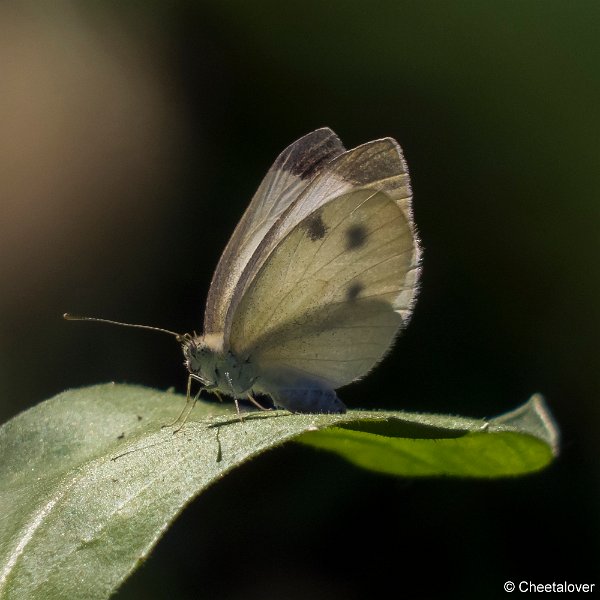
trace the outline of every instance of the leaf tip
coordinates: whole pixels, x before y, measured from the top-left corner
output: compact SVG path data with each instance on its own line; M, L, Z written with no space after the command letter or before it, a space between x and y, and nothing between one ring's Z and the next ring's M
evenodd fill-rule
M559 455L560 432L557 424L542 394L538 393L532 395L530 399L516 409L493 419L489 422L495 425L506 426L512 429L517 429L523 432L528 433L544 441L550 448L554 457Z

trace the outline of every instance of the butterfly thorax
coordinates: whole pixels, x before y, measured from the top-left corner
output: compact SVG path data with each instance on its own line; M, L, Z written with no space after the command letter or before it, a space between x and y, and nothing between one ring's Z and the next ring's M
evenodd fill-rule
M206 336L190 336L185 338L182 344L186 367L192 376L208 389L212 389L234 397L241 397L246 395L251 389L256 379L255 370L248 358L239 358L230 350L223 347L222 337L211 334Z

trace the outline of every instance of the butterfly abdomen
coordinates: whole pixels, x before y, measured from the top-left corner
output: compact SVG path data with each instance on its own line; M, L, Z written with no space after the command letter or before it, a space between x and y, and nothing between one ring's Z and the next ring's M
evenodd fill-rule
M345 413L347 409L343 402L339 399L334 390L323 387L314 382L307 381L301 384L277 387L266 385L264 391L271 396L275 405L286 409L295 413Z

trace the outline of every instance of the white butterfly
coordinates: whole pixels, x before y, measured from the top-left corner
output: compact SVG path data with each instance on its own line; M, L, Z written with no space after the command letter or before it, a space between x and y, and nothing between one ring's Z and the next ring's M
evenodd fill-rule
M190 375L206 387L239 399L256 393L269 395L276 405L294 412L345 412L345 406L333 391L365 375L382 359L409 318L417 292L420 252L411 210L411 192L406 165L397 142L390 138L372 141L347 152L333 131L325 127L300 138L281 153L266 175L228 243L216 269L208 294L203 335L184 339L183 350Z
M417 293L420 268L420 247L412 217L409 177L399 144L392 138L377 139L346 152L335 132L323 127L298 139L280 154L262 182L222 254L211 283L205 313L203 335L175 334L182 343L188 375L188 401L192 379L200 382L204 389L239 399L248 398L254 402L254 394L267 394L277 406L296 412L344 413L347 409L334 391L366 374L386 355L400 329L408 323Z

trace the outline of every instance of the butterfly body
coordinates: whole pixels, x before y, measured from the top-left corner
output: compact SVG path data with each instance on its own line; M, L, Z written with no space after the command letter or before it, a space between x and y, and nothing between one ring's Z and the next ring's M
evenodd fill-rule
M239 399L256 394L268 394L276 404L294 412L345 412L346 408L334 390L364 376L383 358L410 317L417 291L420 268L420 249L412 216L409 177L399 145L391 138L372 141L347 152L332 130L323 127L299 139L280 154L264 179L228 243L215 272L208 295L203 336L185 336L182 342L189 375L207 388Z
M206 339L201 336L194 336L183 340L183 351L185 359L185 364L192 377L201 383L206 389L220 392L237 399L246 397L252 390L257 378L254 367L248 358L237 357L231 350L225 350L221 342L210 335Z
M206 339L201 336L188 336L182 343L186 366L192 378L197 379L206 390L225 394L238 400L257 395L269 395L276 404L293 412L317 412L340 413L346 412L346 408L334 391L321 382L291 371L279 373L277 377L268 378L261 376L261 372L249 357L238 357L232 351L223 349L222 339L209 335Z

